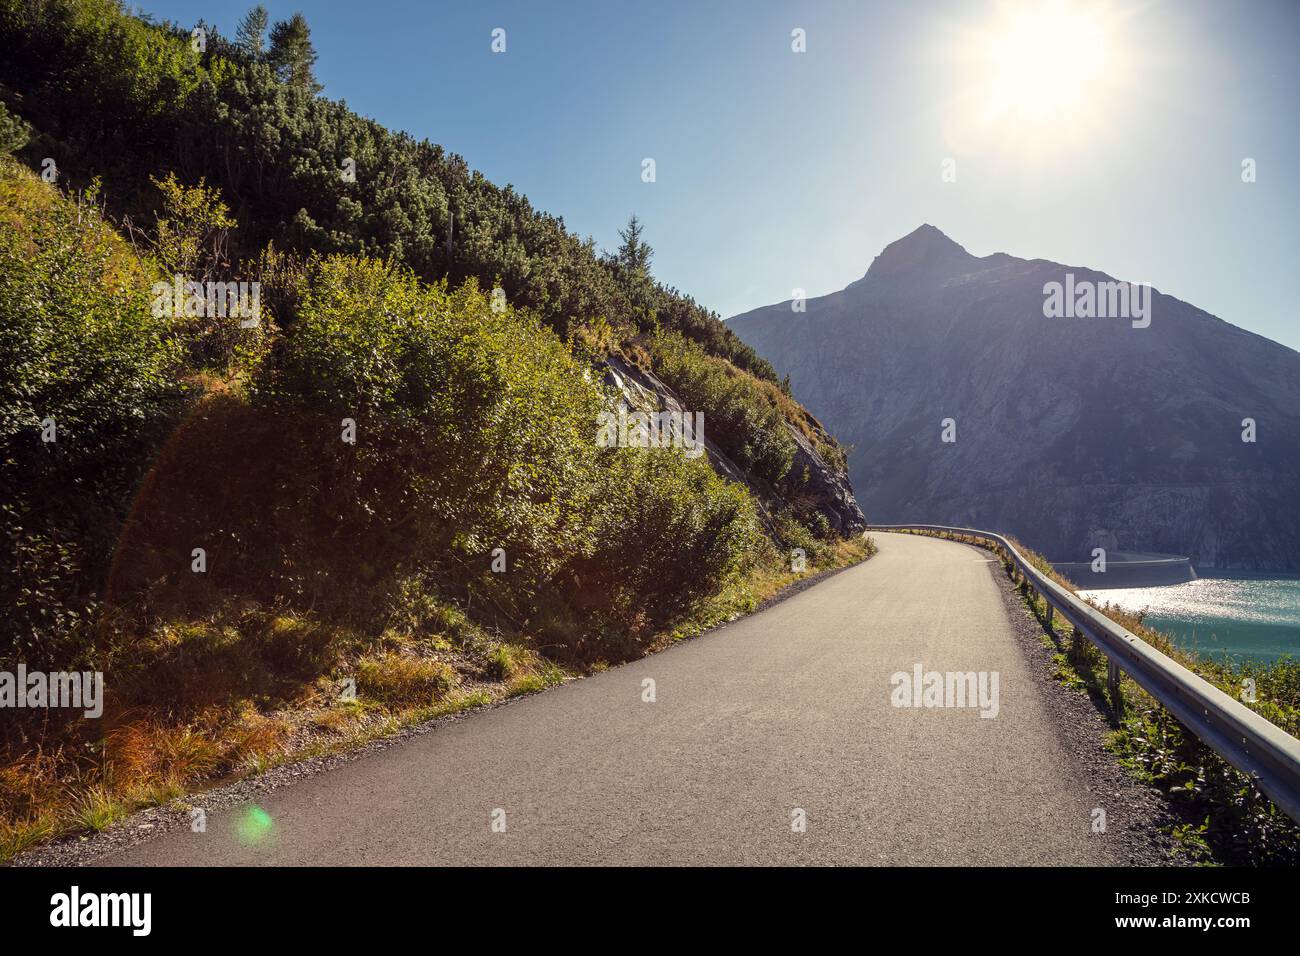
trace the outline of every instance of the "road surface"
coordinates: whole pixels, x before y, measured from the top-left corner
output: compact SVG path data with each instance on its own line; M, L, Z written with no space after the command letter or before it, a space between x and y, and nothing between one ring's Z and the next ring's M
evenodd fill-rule
M436 865L441 864L1105 864L1119 861L1091 828L1091 801L1055 729L996 582L997 567L983 550L932 538L878 533L879 555L755 615L651 657L481 713L266 795L259 809L212 813L205 833L175 830L96 862L104 864ZM911 671L918 662L925 670L998 672L998 716L984 719L974 707L894 707L891 674ZM654 680L655 702L643 701L644 679Z

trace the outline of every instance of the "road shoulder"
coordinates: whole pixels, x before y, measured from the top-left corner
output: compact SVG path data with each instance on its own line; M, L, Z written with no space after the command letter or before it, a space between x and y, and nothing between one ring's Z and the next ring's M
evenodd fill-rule
M1071 762L1081 787L1093 798L1095 806L1106 810L1106 831L1098 837L1105 839L1120 861L1134 866L1166 866L1178 863L1168 827L1177 822L1167 811L1164 800L1155 788L1129 775L1119 764L1116 755L1105 746L1106 738L1111 729L1107 720L1084 693L1067 688L1056 676L1057 668L1046 635L997 561L987 565L1001 596L1017 641L1028 662L1043 706L1048 712L1059 743ZM989 552L967 545L985 555Z

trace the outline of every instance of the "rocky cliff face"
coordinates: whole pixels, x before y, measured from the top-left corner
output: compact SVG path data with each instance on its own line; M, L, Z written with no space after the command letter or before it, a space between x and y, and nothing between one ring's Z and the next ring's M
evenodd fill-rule
M842 441L853 445L849 473L874 521L964 524L1008 532L1060 560L1087 558L1093 547L1189 555L1199 567L1300 569L1300 354L1153 290L1148 327L1135 327L1131 318L1048 318L1044 313L1046 283L1110 283L1113 278L1090 269L996 254L979 259L929 225L884 249L863 278L841 291L809 302L803 314L784 302L735 317L727 323L782 373L789 373L795 396ZM1243 442L1243 419L1254 419L1257 441ZM942 441L946 418L953 442Z
M832 529L846 536L861 533L866 527L866 520L857 504L847 475L835 471L822 457L802 433L787 423L787 427L797 446L792 468L797 471L807 470L809 477L808 491L815 497L818 509L826 518ZM618 400L625 411L662 411L685 412L683 404L674 392L654 374L616 356L605 359L605 383L617 390ZM784 503L770 484L747 474L707 437L707 426L705 432L705 450L710 464L721 476L748 486L759 502L761 515L770 534L777 536L770 518L770 510Z

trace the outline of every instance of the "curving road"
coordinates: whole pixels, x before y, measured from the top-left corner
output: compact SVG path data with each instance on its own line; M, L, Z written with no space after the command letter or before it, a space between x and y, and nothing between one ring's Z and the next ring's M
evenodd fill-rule
M1003 600L989 555L972 547L931 538L879 533L879 555L760 613L649 658L448 724L432 732L271 793L264 798L258 839L241 826L245 811L213 812L205 834L180 829L95 862L106 864L819 864L1102 864L1120 862L1090 827L1092 800L1058 733ZM982 718L978 709L892 707L890 676L920 662L926 670L999 672L997 717ZM644 678L655 680L656 702L642 701ZM805 832L791 828L795 807L806 812ZM505 832L493 832L492 813L505 810Z

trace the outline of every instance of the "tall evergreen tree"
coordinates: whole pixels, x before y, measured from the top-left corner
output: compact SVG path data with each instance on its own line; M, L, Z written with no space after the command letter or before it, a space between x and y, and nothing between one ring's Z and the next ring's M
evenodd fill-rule
M283 82L318 92L323 88L316 81L314 74L314 65L318 57L310 40L310 29L304 16L300 13L294 13L290 20L277 22L272 28L270 34L270 48L266 59Z
M614 265L621 280L624 291L637 316L637 322L643 329L652 325L656 299L654 285L648 266L653 255L653 249L642 239L643 227L635 213L630 218L626 227L619 232L622 242L614 258Z
M625 229L618 231L623 241L616 256L616 260L621 267L629 273L638 277L649 278L649 264L653 254L652 248L642 240L643 227L634 213L630 218Z
M236 45L254 61L261 61L265 52L265 37L269 21L268 11L262 6L258 5L250 9L238 26L236 36Z

